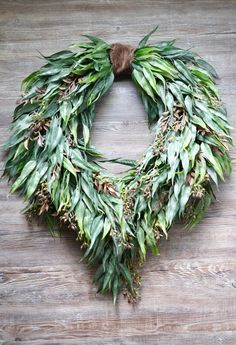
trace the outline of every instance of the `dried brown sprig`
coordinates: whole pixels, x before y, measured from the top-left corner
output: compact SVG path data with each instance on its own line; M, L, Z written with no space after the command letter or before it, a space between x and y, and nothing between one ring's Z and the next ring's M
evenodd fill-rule
M24 141L24 145L27 150L29 149L29 144L30 140L32 140L37 141L37 142L40 147L43 147L44 143L43 134L44 136L44 134L50 126L51 120L49 119L41 119L43 120L38 120L33 123L32 124L30 127L30 131L29 136L26 137Z
M52 202L51 203L51 198L50 194L48 190L47 182L42 182L39 189L36 193L36 194L38 201L38 215L40 215L45 212L48 212Z
M113 184L109 178L110 177L103 176L102 177L100 173L94 173L93 176L93 182L96 189L100 192L106 193L116 197L117 195L118 197L118 193Z

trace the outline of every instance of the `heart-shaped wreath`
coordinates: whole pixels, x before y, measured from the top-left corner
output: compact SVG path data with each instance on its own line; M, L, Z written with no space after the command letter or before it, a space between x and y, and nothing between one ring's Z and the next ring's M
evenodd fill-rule
M214 80L216 76L215 70L194 52L174 47L174 41L164 41L147 46L147 41L155 29L141 40L137 49L117 43L110 45L97 37L86 36L90 42L75 44L71 48L80 48L79 52L65 50L44 58L48 63L23 80L24 92L14 113L10 137L6 144L8 152L4 173L14 180L11 192L19 191L28 203L25 210L28 215L37 215L43 217L51 228L60 224L76 231L85 251L84 255L90 264L96 264L97 270L94 277L100 292L111 291L115 302L121 288L130 301L136 301L140 282L138 268L145 258L147 247L158 255L157 242L163 235L167 237L169 229L176 218L183 219L189 228L199 221L214 198L212 184L231 172L231 162L227 146L232 145L226 111L220 100ZM148 118L149 125L155 132L155 139L147 149L141 161L115 159L114 162L130 165L129 170L121 177L111 175L99 164L102 155L90 144L90 131L93 121L96 102L111 87L115 75L129 72L139 90Z

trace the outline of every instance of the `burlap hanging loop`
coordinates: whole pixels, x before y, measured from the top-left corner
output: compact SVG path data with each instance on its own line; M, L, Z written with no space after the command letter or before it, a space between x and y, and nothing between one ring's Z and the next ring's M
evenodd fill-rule
M131 73L131 64L133 60L135 48L128 44L114 43L112 45L109 53L111 62L113 67L113 73L116 75L130 75Z

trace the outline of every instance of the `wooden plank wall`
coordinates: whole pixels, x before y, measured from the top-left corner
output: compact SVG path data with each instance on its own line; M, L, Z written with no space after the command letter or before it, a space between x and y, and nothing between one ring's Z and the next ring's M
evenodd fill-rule
M43 225L28 225L20 211L24 202L15 195L8 197L7 181L1 181L0 198L0 344L57 345L77 344L86 345L134 345L138 344L157 345L236 345L236 192L235 153L231 152L234 159L234 173L217 194L218 200L211 208L202 222L191 232L186 232L179 223L172 230L169 241L163 241L160 245L161 254L158 258L149 255L143 270L142 299L134 308L121 297L117 305L113 305L109 296L97 296L95 287L92 283L92 272L81 260L80 250L73 233L66 232L61 239L53 239ZM31 0L0 0L0 144L7 138L9 125L22 78L42 64L36 57L38 50L47 55L64 48L78 40L83 33L98 35L110 42L126 42L136 45L140 38L158 24L160 28L157 35L160 40L176 38L179 46L193 49L215 66L220 75L219 84L223 99L227 105L231 122L236 125L235 103L236 99L236 0L178 0L174 1L130 0L87 0L81 1ZM93 132L93 142L110 157L125 156L131 158L140 158L151 137L147 129L146 116L136 91L130 80L116 82L109 93L98 106ZM108 167L115 172L123 168Z

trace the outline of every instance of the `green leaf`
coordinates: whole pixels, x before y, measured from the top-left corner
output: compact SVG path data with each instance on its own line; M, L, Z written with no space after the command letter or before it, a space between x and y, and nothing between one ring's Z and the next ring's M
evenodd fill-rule
M184 170L184 176L186 176L188 172L189 168L189 164L190 162L189 158L188 151L184 150L183 149L180 153L181 162Z
M134 213L139 213L141 212L146 208L147 204L146 200L143 195L139 195L136 199L135 205L134 208Z
M193 90L184 82L179 80L176 80L175 83L179 86L182 93L185 94L191 95L193 94Z
M98 37L91 35L83 34L85 35L81 35L87 38L91 41L96 44L105 44L106 46L108 45L105 41Z
M150 32L139 42L138 47L139 48L141 48L145 46L151 35L155 33L158 28L158 26L157 26Z
M166 95L166 105L168 109L172 116L173 112L174 102L174 98L172 94L169 92L167 92Z
M102 291L106 291L107 289L111 287L112 276L114 275L115 269L115 261L114 256L110 261L106 272L104 276L103 284L102 287Z
M68 124L69 119L72 112L72 105L70 101L66 100L65 102L64 100L60 106L60 114L63 119L64 120L66 125Z
M113 281L112 285L112 289L113 303L116 304L117 299L119 291L120 291L120 286L118 277L116 276Z
M205 194L205 195L200 199L195 207L194 211L194 215L190 221L187 225L188 228L190 229L198 223L202 218L205 212L206 212L210 205L212 201L212 197L210 194L206 193Z
M170 198L166 208L166 220L167 224L171 224L178 210L179 204L178 206L178 201L173 193L172 196Z
M193 115L192 110L192 108L193 106L191 97L188 95L185 97L184 104L185 102L185 107L189 115L191 116Z
M109 218L105 218L104 223L103 230L103 234L102 241L110 231L111 227L111 225L108 219Z
M73 175L77 178L77 172L70 160L66 157L64 157L63 162L63 167L67 170Z
M188 148L187 147L191 144L189 143L194 142L196 135L196 127L192 125L188 126L187 126L184 128L183 135L182 149Z
M99 80L111 71L111 67L109 66L107 67L105 67L98 72L92 73L89 75L83 78L80 83L83 84L89 84L94 82L98 80L99 78ZM91 102L90 103L91 105Z
M54 75L60 72L61 68L57 67L50 66L49 68L45 68L45 67L40 69L40 76L49 76Z
M92 248L98 236L101 232L104 226L104 222L103 221L102 216L97 216L94 220L92 224L91 240L89 248L90 249Z
M83 233L84 227L83 220L84 222L85 210L86 210L84 202L81 199L75 208L75 213L76 219L78 223L79 227L81 233Z
M61 69L59 73L52 76L48 78L48 83L51 83L62 79L68 76L71 72L70 68L64 68L62 69Z
M119 158L116 158L112 159L107 159L99 160L99 162L108 162L120 164L130 166L132 167L136 165L137 163L137 161L136 160L126 159Z
M61 139L63 134L62 129L60 126L60 122L58 118L55 117L52 121L51 124L49 131L48 129L48 134L45 141L46 142L45 149L49 153L50 153L56 148L59 143Z
M13 193L14 192L24 183L26 179L31 173L35 168L36 166L36 161L32 161L32 160L27 162L22 170L21 174L20 175L14 183L11 188L11 192Z
M191 194L191 187L189 186L183 185L182 187L180 196L179 201L179 214L181 214L184 210L187 203Z
M132 76L144 91L155 101L155 97L153 93L153 91L150 85L143 74L135 69L133 69Z
M75 55L74 54L72 51L68 50L63 50L49 56L44 56L44 55L40 53L44 58L50 61L55 61L59 59L66 59L70 58Z
M13 160L14 160L20 155L24 152L26 151L26 149L24 143L25 142L23 142L19 144L12 159Z
M28 83L29 84L33 82L32 81L36 79L36 78L39 74L39 71L35 71L33 72L29 75L22 81L22 84L21 89L24 84L27 88Z
M168 236L167 229L167 225L165 213L163 210L159 210L161 211L158 214L158 222L157 222L159 227L160 227L164 234L165 234L167 240Z
M223 172L221 167L217 160L214 157L211 150L209 145L202 142L201 145L201 150L203 157L205 157L208 162L210 162L217 173L221 178L223 181L224 179Z
M174 63L176 67L178 70L182 75L189 83L194 84L195 82L194 78L193 77L185 64L180 60L174 60Z
M178 199L180 192L184 182L184 177L181 173L181 175L178 175L176 178L174 185L174 194L176 199Z
M47 105L47 106L44 111L43 110L42 116L44 119L49 118L51 118L57 113L58 109L58 104L56 102L52 101L51 102L51 103Z
M124 278L128 284L131 289L133 285L131 273L130 272L126 265L122 263L119 264L120 270Z
M144 230L140 227L139 226L137 233L136 232L138 242L142 253L145 258L146 253L145 240Z
M167 151L168 164L171 166L173 165L179 155L180 145L179 147L179 142L177 141L173 141L169 143Z
M192 164L192 168L194 166L195 160L196 157L200 149L200 145L194 142L191 147L190 149L189 147L189 158Z
M156 243L156 242L152 229L150 229L146 234L146 241L147 245L155 255L159 255L158 249Z
M167 61L158 57L158 58L153 59L150 61L151 67L152 65L152 70L154 70L154 73L155 75L157 71L157 78L159 74L166 78L173 79L177 77L177 72L173 65Z
M39 170L35 170L32 174L30 178L27 182L27 186L28 185L26 194L27 198L30 198L33 194L37 188L39 183L41 179L46 173L48 168L48 164L46 163L42 166L38 166L37 169ZM40 167L40 171L39 169Z
M161 99L164 105L166 106L166 90L165 86L161 83L157 83L157 89L156 91L159 96Z
M87 163L83 158L79 150L75 149L71 150L71 157L72 163L76 165L78 167L82 169L87 170L88 168L87 169L87 164L85 163Z
M214 169L213 169L209 167L207 167L207 172L216 185L217 187L218 185L218 179L217 174Z
M80 96L77 95L73 97L72 96L71 100L73 107L71 111L71 113L75 113L78 109L83 103L84 99L84 95L83 94ZM77 117L76 119L75 117L76 121L78 121Z
M183 95L179 87L178 85L177 87L177 85L173 83L169 83L169 85L168 86L173 95L174 95L181 105L184 105L184 100Z
M204 181L205 180L206 170L206 162L204 158L201 158L200 168L199 170L199 174L198 183L200 183Z
M71 205L70 212L74 210L78 203L80 198L80 189L77 187L73 192L71 199Z
M157 87L156 81L152 72L148 69L143 67L143 73L145 77L148 81L151 86L156 93Z
M13 114L14 121L16 120L23 115L26 114L32 113L33 111L37 111L35 110L40 106L36 103L37 104L33 103L32 104L28 103L30 104L21 104L15 108L14 115Z
M192 122L197 125L204 129L207 129L207 127L204 121L199 117L195 115L194 114L191 118L191 122Z
M166 171L163 171L163 172L159 174L160 175L154 177L152 183L152 195L153 197L156 192L157 190L158 192L159 186L161 186L165 181L166 183L167 175L168 175Z
M189 51L189 50L182 49L180 48L172 47L168 49L167 50L162 52L162 56L164 57L172 60L178 58L183 60L184 61L192 60L195 58L195 54L194 53Z
M90 133L89 129L87 125L83 123L83 132L84 144L86 147L89 142L90 137Z
M200 80L207 82L212 80L212 77L210 73L209 75L209 73L205 71L200 68L195 67L191 67L191 71L193 75L197 76Z
M207 62L202 59L198 58L196 58L195 61L199 66L210 74L214 77L217 78L217 73L213 67L212 65L211 65Z

